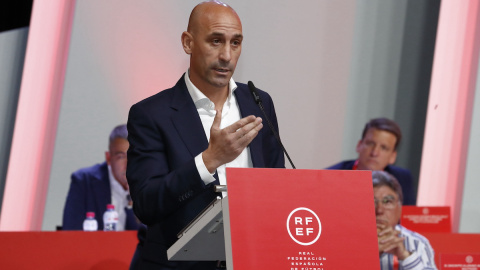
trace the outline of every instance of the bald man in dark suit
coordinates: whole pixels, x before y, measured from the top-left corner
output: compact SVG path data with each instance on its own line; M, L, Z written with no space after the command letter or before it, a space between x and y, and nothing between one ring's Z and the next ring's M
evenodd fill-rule
M212 186L225 183L225 167L239 167L284 168L284 158L283 153L272 132L267 128L263 128L261 112L245 84L236 83L232 78L241 51L243 38L242 27L239 17L232 8L218 1L200 3L192 11L187 30L182 33L181 39L184 50L190 57L190 68L172 88L163 91L132 106L129 113L128 126L130 147L128 153L127 177L132 195L135 214L147 227L146 240L137 247L140 269L217 269L217 262L168 262L166 250L177 240L177 234L220 194L215 193ZM277 120L272 100L266 92L259 91L266 112L278 132Z

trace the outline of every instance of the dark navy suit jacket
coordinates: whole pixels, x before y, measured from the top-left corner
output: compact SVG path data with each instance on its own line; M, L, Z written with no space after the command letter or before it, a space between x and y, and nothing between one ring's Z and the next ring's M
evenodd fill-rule
M83 222L86 217L86 212L95 212L95 217L98 223L98 230L103 230L103 214L106 210L106 205L111 203L111 192L108 171L108 164L106 162L78 170L71 175L71 182L64 210L63 219L62 230L83 230ZM115 209L118 211L126 211L127 215L125 227L126 230L138 230L138 225L132 209Z
M413 186L413 178L409 170L398 167L393 165L389 165L383 170L393 175L399 182L401 186L404 199L403 201L403 205L416 205L416 199L415 192ZM327 168L328 169L345 170L351 170L356 160L349 160L347 161L343 161L339 163Z
M215 269L215 262L168 262L166 251L177 239L177 234L202 210L217 197L212 186L219 184L217 174L213 183L207 185L201 180L193 158L208 148L208 142L199 115L182 76L174 87L160 92L132 106L130 110L127 126L129 134L129 143L127 173L135 213L148 228L145 242L141 252L143 260L153 262L163 266L154 269L172 269L167 266L177 269ZM249 146L253 167L284 168L284 155L274 136L263 119L264 126ZM250 115L264 117L245 84L237 83L238 88L234 91L242 117ZM278 132L277 120L272 100L266 92L259 91L266 112Z

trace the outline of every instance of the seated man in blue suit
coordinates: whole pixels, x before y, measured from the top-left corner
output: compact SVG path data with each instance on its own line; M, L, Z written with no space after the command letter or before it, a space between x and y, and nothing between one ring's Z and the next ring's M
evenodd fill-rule
M129 195L129 189L126 177L127 156L127 152L129 145L127 138L128 133L125 125L119 125L112 130L109 139L109 151L105 152L106 162L78 170L71 175L71 182L64 210L62 230L82 230L86 212L94 212L98 225L98 230L103 230L103 214L106 210L106 204L113 204L116 210L119 214L119 221L117 225L117 230L136 230L138 227L138 223L132 209L132 202Z
M284 155L270 128L263 128L261 111L255 102L246 84L235 82L232 77L241 52L243 38L242 25L236 12L229 6L218 1L209 1L198 4L192 11L186 31L182 33L181 40L184 51L190 56L190 67L172 88L164 90L132 106L129 113L128 125L130 147L128 151L127 177L131 192L135 214L147 227L146 239L137 246L136 258L140 257L138 269L179 269L212 270L225 266L220 262L211 261L193 262L176 262L167 260L167 249L176 242L178 233L221 193L214 192L213 186L226 183L225 167L241 167L284 168ZM279 131L272 99L266 92L258 91L267 115L270 119L274 128Z
M398 167L393 165L396 159L398 146L400 143L402 136L400 128L396 122L386 118L376 118L371 120L366 124L362 134L362 137L357 144L356 150L358 154L358 159L343 161L326 169L347 170L375 170L386 171L394 176L398 180L401 185L404 198L403 205L416 205L416 198L413 186L413 178L409 170Z

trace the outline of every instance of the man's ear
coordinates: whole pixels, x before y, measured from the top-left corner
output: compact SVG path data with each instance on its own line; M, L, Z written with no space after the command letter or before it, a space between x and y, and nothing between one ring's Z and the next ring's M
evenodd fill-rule
M105 159L108 165L110 165L110 155L109 151L106 151L105 154Z
M184 31L181 36L181 40L183 48L186 53L190 55L192 53L193 43L193 37L189 32L185 31Z
M396 160L397 155L397 151L395 150L392 154L389 160L389 164L394 164Z
M356 152L359 153L360 153L360 149L362 142L362 140L359 140L356 147Z

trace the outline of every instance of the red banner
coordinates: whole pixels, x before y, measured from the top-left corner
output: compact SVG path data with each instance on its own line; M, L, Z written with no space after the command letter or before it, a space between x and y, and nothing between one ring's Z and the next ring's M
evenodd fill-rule
M233 260L234 269L275 269L298 270L369 269L379 269L379 261L371 171L296 170L280 169L247 169L227 168L227 180Z
M450 207L427 207L407 206L403 206L402 211L401 224L405 227L409 229L420 233L425 232L442 232L451 233L451 224Z
M449 270L480 270L480 254L440 254L440 270L446 269Z

